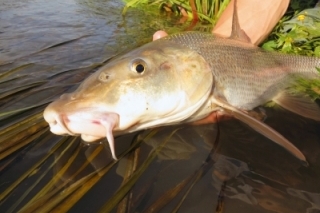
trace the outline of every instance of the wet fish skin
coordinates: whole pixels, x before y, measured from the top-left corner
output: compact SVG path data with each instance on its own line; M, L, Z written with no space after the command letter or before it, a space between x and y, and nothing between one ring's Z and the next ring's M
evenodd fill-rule
M113 135L117 135L152 127L177 123L190 117L206 102L211 92L213 81L211 69L207 62L196 52L171 41L162 40L161 42L152 42L114 59L90 76L72 93L62 95L59 99L50 104L44 111L44 118L49 123L51 131L56 134L62 134L81 135L84 140L92 141L107 137L110 147L114 147ZM136 69L137 65L143 65L145 70L139 73ZM114 149L112 149L114 158L115 158Z
M81 134L84 140L92 141L106 136L113 145L113 134L120 134L158 126L198 120L204 117L213 111L219 110L233 115L266 136L288 149L301 159L305 159L299 151L282 136L271 128L249 116L246 112L273 99L282 92L299 76L310 78L319 78L315 67L319 65L319 58L285 55L264 51L250 44L239 41L198 32L186 32L166 37L148 44L115 59L85 80L75 92L65 95L48 106L44 113L45 118L51 126L51 131L57 134ZM146 70L142 73L136 73L131 67L136 63L144 64Z
M320 59L315 57L311 57L291 55L287 55L275 52L267 52L258 47L248 43L203 33L195 32L185 32L166 37L165 39L178 43L191 49L199 53L209 64L213 73L214 79L214 96L222 99L231 105L239 109L246 110L250 110L271 100L277 96L282 91L292 84L298 77L309 78L319 78L319 72L315 69L320 66Z
M279 133L270 127L250 116L247 112L260 105L272 100L278 104L291 111L299 114L305 117L320 121L320 110L318 105L309 98L300 94L295 96L287 92L287 88L299 78L319 79L319 73L315 67L320 67L320 59L315 57L310 57L291 55L287 55L274 52L267 52L249 43L237 40L195 32L189 32L170 36L166 38L194 50L204 57L210 66L214 77L214 84L211 96L198 112L190 118L191 122L199 116L218 110L222 111L226 114L232 115L236 118L247 124L258 132L282 146L302 161L304 165L308 165L304 155L289 141Z

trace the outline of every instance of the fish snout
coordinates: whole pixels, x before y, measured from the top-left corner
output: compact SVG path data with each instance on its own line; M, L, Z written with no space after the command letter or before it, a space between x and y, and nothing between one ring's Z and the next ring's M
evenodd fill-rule
M67 128L66 124L68 119L67 116L64 115L60 113L57 109L56 104L57 106L56 102L52 102L54 103L49 104L44 111L43 116L45 120L49 125L50 127L50 131L55 134L60 135L68 134L71 135L75 135Z

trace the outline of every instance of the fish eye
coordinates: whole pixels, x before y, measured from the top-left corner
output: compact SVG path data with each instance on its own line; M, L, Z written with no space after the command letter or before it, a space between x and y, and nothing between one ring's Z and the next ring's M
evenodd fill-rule
M131 65L131 70L137 73L142 74L146 69L146 64L143 60L139 59L134 61L133 61Z

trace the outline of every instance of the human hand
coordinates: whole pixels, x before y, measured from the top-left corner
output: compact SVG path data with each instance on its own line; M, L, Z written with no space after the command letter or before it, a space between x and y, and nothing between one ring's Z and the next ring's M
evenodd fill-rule
M159 39L168 35L165 31L160 30L156 32L153 34L153 41Z

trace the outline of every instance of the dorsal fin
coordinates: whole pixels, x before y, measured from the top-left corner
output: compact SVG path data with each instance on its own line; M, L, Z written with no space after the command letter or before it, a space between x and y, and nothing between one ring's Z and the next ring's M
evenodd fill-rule
M232 29L231 34L229 38L232 39L239 40L244 42L251 43L251 41L247 34L246 34L244 30L242 30L239 23L237 7L237 0L234 0L233 14L232 25Z

